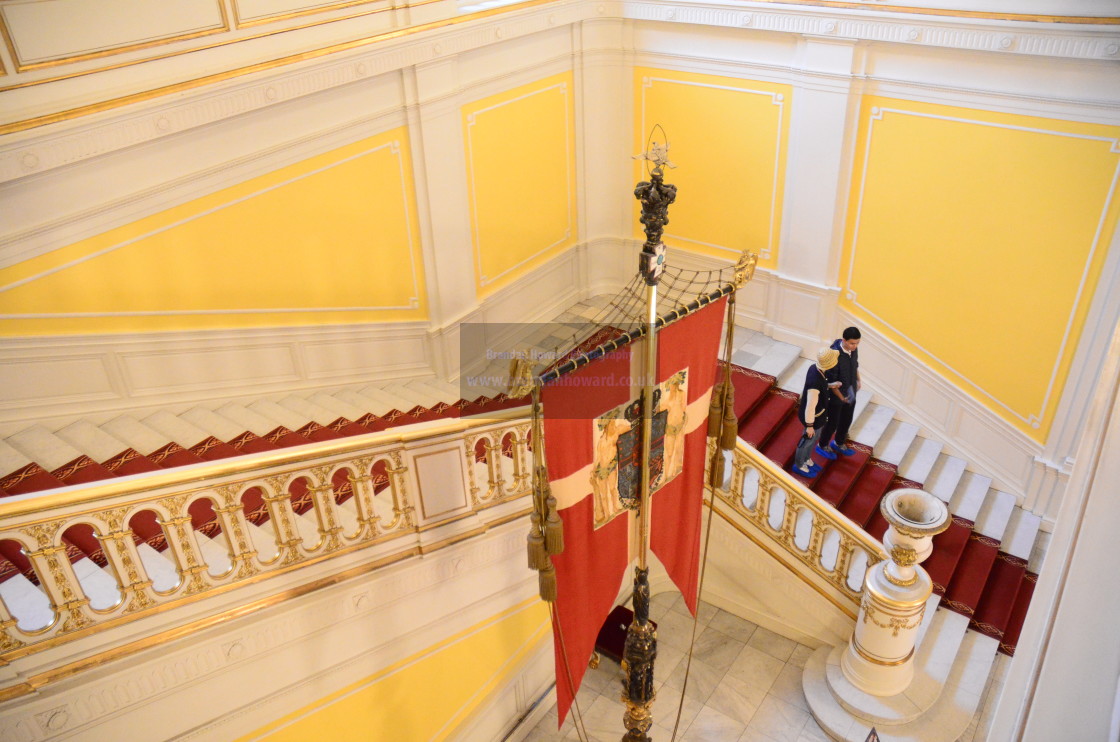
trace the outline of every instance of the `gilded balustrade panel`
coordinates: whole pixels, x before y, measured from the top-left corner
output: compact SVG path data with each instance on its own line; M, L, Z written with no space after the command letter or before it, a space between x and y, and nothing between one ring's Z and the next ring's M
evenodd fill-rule
M755 539L761 538L772 555L792 566L805 579L813 581L847 605L853 616L858 609L864 575L867 568L888 557L882 545L850 520L756 450L740 441L736 449L728 454L730 461L723 485L715 491L715 500L723 506L715 509L727 519L733 514L749 526Z
M472 509L468 516L529 494L529 423L515 412L491 421L455 421L410 433L377 434L232 459L118 481L7 499L0 504L0 543L4 556L17 567L0 576L0 663L7 663L48 647L215 595L374 546L373 554L419 554L415 496L409 491L409 465L423 466L408 453L437 439L463 440L465 480L471 482ZM0 700L30 691L23 686L0 687ZM484 442L488 461L479 463L473 456L475 442ZM487 480L475 484L481 468Z

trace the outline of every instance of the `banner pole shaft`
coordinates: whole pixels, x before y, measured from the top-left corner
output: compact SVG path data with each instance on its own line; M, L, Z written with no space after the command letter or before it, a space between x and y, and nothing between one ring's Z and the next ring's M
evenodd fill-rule
M657 384L657 344L658 339L656 330L657 312L657 284L646 286L647 315L646 320L646 336L643 386L640 485L640 495L638 519L639 540L638 569L647 570L647 556L649 529L650 491L650 462L651 456L654 391Z

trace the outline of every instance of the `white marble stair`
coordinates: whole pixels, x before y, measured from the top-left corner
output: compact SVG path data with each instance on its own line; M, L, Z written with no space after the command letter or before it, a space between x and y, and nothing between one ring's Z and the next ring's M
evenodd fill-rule
M29 459L37 463L48 471L53 471L74 460L81 457L84 453L42 426L36 425L27 428L7 438L6 442ZM8 474L10 470L2 473Z
M180 417L165 410L161 410L146 417L141 421L146 425L164 435L168 440L173 441L186 448L191 448L214 434Z
M934 463L923 485L923 489L933 494L947 504L949 503L958 486L967 466L967 462L960 458L943 453Z
M973 530L992 539L1003 540L1011 517L1016 510L1016 498L1012 494L994 489L990 489L986 494L976 518ZM1006 550L1001 543L1001 550Z
M87 420L78 420L58 430L54 434L58 437L84 453L97 462L105 462L130 447L128 445Z
M850 439L874 448L893 420L894 410L886 406L870 403L860 416L853 421L849 434Z
M239 427L261 437L265 436L277 428L279 424L274 420L238 403L228 402L216 409L215 413L232 421Z
M171 439L147 425L128 415L121 415L100 425L103 430L142 454L147 455L172 442Z
M1040 517L1028 511L1015 507L1010 515L1001 544L1001 550L1013 556L1026 560L1030 560L1038 538L1041 521Z
M915 677L909 688L902 694L886 698L870 696L851 685L840 669L839 660L846 647L823 647L810 655L802 679L804 693L812 714L822 728L831 738L848 742L864 742L874 725L882 742L954 742L966 730L977 708L999 644L994 640L967 629L967 618L945 610L936 610L921 638L914 657Z
M875 448L875 457L890 464L899 465L914 442L919 430L918 426L893 418L883 432Z
M985 502L991 484L992 478L976 472L968 471L962 477L953 495L948 504L950 513L956 516L975 522Z
M241 425L227 417L204 407L194 407L179 414L180 418L208 432L215 437L227 443L234 440L247 431L258 435L262 434L250 430L246 425Z
M899 463L898 475L903 478L921 483L928 479L932 469L939 457L943 446L940 442L918 436L910 447Z

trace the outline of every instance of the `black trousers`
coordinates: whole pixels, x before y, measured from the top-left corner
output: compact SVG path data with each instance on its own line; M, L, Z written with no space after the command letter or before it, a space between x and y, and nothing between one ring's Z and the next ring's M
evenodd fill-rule
M853 419L855 403L845 403L830 392L827 408L828 419L821 433L819 444L823 449L833 437L837 446L845 445L848 440L849 429Z

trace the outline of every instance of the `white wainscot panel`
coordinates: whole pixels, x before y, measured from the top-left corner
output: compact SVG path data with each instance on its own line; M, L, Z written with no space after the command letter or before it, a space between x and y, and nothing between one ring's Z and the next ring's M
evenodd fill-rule
M790 329L814 336L818 334L818 322L821 311L821 298L819 294L800 290L792 285L786 285L780 293L778 299L777 321L783 328Z
M31 65L196 34L225 27L219 2L215 0L177 0L173 2L153 2L145 0L36 0L32 2L8 2L0 9L20 65Z
M949 397L934 387L924 377L914 373L910 396L910 400L917 412L926 416L941 429L945 429L949 427L953 404Z
M968 407L962 406L956 430L955 442L963 451L974 451L983 457L983 465L993 471L988 473L1002 474L1002 479L1017 486L1012 492L1021 493L1024 489L1029 477L1034 458L1033 453L1017 445L1015 440L1003 431L988 424L980 415L991 414L984 412L977 412Z
M374 373L401 372L411 370L428 370L425 340L421 337L407 338L365 338L305 343L302 347L303 362L308 378L315 379L338 377Z
M883 351L885 350L874 344L865 342L860 345L860 361L863 372L875 378L878 385L885 387L887 391L900 397L907 398L904 392L908 378L907 370L902 363Z
M171 347L165 351L121 353L121 363L128 386L133 394L141 395L269 383L298 380L299 376L291 348L287 343L245 347L183 349Z
M469 509L463 463L465 452L460 442L434 445L430 450L416 453L411 457L416 476L421 525L433 521L453 516L458 512Z
M0 387L4 390L0 408L15 409L31 404L111 398L116 395L102 355L76 355L64 358L56 357L40 357L9 359L0 364Z
M737 312L743 309L761 318L765 317L771 291L771 280L767 274L756 272L755 277L742 289L738 293L736 298Z

